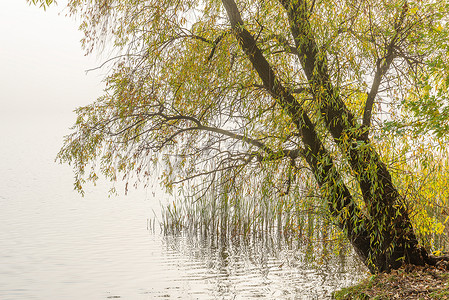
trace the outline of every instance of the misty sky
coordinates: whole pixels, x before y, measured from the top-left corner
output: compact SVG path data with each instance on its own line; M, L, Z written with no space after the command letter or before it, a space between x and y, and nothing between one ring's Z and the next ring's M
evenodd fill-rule
M37 7L29 6L25 0L9 0L3 2L0 12L0 115L35 114L54 113L61 114L70 113L76 107L90 103L100 95L103 85L101 81L104 77L104 71L91 72L86 75L85 70L101 64L101 58L95 57L85 57L79 41L83 34L77 30L78 25L75 19L65 17L63 1L58 1L59 5L51 8L46 11Z

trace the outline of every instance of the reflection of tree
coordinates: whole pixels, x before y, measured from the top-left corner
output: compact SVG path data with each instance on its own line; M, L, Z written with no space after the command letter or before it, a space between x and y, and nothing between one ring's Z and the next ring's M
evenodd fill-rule
M359 274L364 273L364 268L355 258L353 253L347 253L347 246L342 246L338 256L330 255L322 261L308 261L304 253L308 250L334 252L332 244L325 242L306 242L280 236L266 235L262 237L233 237L229 235L182 235L174 236L168 235L163 238L168 251L175 255L189 257L188 270L189 275L184 280L191 278L208 282L209 293L224 299L233 299L232 295L245 295L249 298L255 295L263 295L281 292L287 295L294 295L298 293L297 289L304 287L311 282L317 282L317 289L309 292L313 295L322 295L344 284L349 284L357 279L354 270L358 270ZM348 281L348 270L351 270L352 281Z

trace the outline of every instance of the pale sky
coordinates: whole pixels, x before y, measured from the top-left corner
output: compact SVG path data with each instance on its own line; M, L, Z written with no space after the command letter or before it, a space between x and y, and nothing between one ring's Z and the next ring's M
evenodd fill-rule
M5 114L9 115L27 113L70 113L76 107L90 103L100 95L103 87L102 81L105 73L101 71L91 72L86 75L85 70L95 67L101 63L101 58L95 57L85 57L80 42L82 33L77 30L78 25L75 19L65 17L64 5L62 0L58 1L59 5L51 8L46 11L37 7L29 6L25 0L9 0L3 2L0 11L0 116Z

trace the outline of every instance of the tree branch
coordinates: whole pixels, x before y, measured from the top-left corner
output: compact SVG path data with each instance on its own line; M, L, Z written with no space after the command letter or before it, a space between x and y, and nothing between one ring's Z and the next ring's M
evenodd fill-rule
M392 62L393 62L394 56L393 50L394 44L390 44L386 57L377 61L376 71L371 89L367 96L367 99L365 105L363 117L363 124L366 128L367 132L371 124L372 113L372 109L374 104L374 101L378 93L379 88L383 77L386 74L390 67ZM383 63L381 64L380 60L383 60Z
M363 117L363 126L367 128L365 128L367 134L371 124L372 112L374 101L378 93L379 87L381 83L383 77L388 71L395 57L395 52L396 42L400 35L403 29L403 25L406 15L408 9L408 5L405 0L400 16L396 19L394 24L394 28L396 32L387 47L386 55L382 58L378 59L376 66L376 71L371 89L368 94L367 99L365 105Z
M264 161L282 158L287 157L294 159L298 158L304 151L303 149L287 150L283 150L275 151L259 140L254 139L243 135L234 133L228 130L223 129L204 125L197 119L193 117L189 116L180 115L174 116L168 116L161 112L154 113L156 114L151 114L152 117L157 116L162 117L165 121L180 120L185 120L193 122L196 126L181 129L165 140L168 141L173 140L175 136L184 132L194 130L200 130L217 133L231 138L237 140L241 141L256 147L260 149L268 155L268 157L264 157L259 154L258 159L260 161Z

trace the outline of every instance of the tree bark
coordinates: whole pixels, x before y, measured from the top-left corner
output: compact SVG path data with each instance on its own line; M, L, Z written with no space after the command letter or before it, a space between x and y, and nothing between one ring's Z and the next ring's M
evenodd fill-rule
M429 261L426 251L419 246L406 208L393 184L391 176L386 166L380 159L369 139L365 128L357 122L340 97L337 89L333 87L328 74L325 55L319 51L308 21L308 13L305 1L279 0L286 10L291 24L291 28L302 67L309 81L309 85L328 129L342 152L346 157L359 183L367 209L367 216L360 211L336 169L331 157L320 140L310 119L299 103L277 79L274 72L258 47L253 36L244 28L244 24L234 0L222 0L237 39L262 81L264 86L283 108L287 110L301 134L305 149L304 157L310 166L319 185L328 192L327 202L332 215L346 233L359 256L373 273L399 268L404 262L421 265Z

